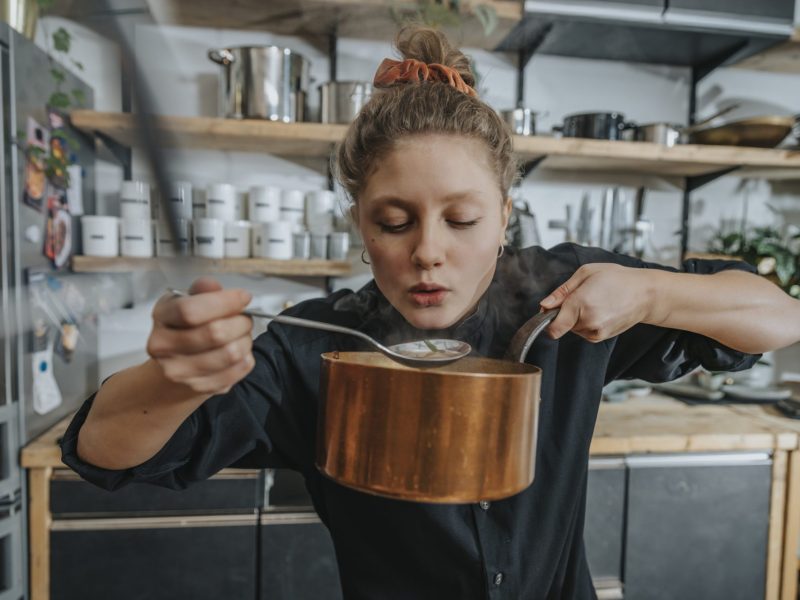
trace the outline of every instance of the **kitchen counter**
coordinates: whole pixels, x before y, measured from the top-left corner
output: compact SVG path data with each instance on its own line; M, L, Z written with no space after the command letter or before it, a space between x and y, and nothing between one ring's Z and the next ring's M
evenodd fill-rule
M663 395L652 394L642 398L636 398L618 403L602 403L600 409L591 448L591 455L622 455L636 453L737 451L742 450L796 450L800 445L800 420L785 419L775 407L743 404L690 406ZM22 450L22 466L26 468L63 468L60 450L57 444L72 417L68 417L57 424Z
M798 567L797 544L800 533L800 421L786 418L772 406L735 404L690 406L663 395L652 394L622 402L601 404L591 448L591 456L620 456L648 453L729 452L760 450L771 452L773 457L768 543L766 599L796 600ZM47 600L49 596L49 545L52 516L50 512L50 483L54 470L64 470L58 442L70 421L67 417L23 449L21 457L22 466L28 469L31 593L32 600Z

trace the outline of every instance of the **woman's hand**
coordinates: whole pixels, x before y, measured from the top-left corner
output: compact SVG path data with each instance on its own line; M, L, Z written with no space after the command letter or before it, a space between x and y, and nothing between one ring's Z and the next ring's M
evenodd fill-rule
M561 307L560 313L547 329L549 335L556 340L571 330L591 342L600 342L618 335L634 325L647 319L652 305L653 287L650 280L650 270L625 267L606 263L594 263L581 266L572 277L541 302L541 306L546 309Z
M168 381L185 386L195 394L213 395L226 392L252 369L255 363L252 351L252 320L241 312L251 300L251 295L245 291L236 289L223 290L219 283L210 278L200 278L190 288L190 297L166 295L159 300L153 310L153 328L147 343L147 351Z

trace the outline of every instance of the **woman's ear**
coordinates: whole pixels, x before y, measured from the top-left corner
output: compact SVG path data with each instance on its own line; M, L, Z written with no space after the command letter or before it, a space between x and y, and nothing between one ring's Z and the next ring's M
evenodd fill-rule
M502 227L500 244L505 244L505 233L508 226L511 213L513 205L511 197L507 197L503 204L502 211Z

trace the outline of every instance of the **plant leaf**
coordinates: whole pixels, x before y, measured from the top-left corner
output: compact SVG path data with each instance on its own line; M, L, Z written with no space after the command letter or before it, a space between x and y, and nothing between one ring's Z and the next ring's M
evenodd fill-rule
M38 7L43 11L48 10L54 6L55 0L37 0Z
M52 77L54 81L58 84L62 83L65 79L65 71L55 68L51 68L50 72Z
M498 19L496 10L494 6L483 4L478 4L472 8L472 12L481 24L485 36L489 36L495 29L498 23Z
M72 95L74 99L76 104L80 106L84 104L86 100L86 96L84 90L76 88L77 89L72 90Z
M69 97L66 93L59 91L55 91L50 97L48 101L48 105L54 108L65 109L69 107L71 103Z
M65 53L69 52L71 44L71 36L69 32L62 27L61 27L52 34L52 38L55 50Z

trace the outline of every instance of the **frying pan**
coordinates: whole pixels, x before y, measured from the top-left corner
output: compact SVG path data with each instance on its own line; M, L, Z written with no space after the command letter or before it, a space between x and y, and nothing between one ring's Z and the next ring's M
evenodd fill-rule
M761 116L733 121L722 125L705 128L691 132L689 136L689 143L697 144L747 146L765 148L774 148L790 134L795 124L795 117L775 116Z

